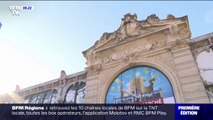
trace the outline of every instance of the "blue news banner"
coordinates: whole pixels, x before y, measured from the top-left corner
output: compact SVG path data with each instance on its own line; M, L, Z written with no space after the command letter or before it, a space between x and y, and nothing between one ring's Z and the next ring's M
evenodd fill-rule
M157 105L147 104L94 104L0 104L0 120L213 120L213 104L159 104Z

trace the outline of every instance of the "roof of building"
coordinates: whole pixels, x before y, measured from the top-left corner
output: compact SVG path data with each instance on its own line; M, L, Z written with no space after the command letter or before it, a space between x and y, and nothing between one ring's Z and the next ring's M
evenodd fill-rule
M159 19L157 15L155 14L153 14L149 16L144 20L139 20L137 19L137 15L135 14L132 15L129 13L123 16L125 17L121 19L121 24L118 29L113 32L109 33L107 32L103 33L102 37L98 40L95 43L95 44L86 50L82 52L85 58L87 52L92 49L93 49L106 39L108 39L107 41L111 41L109 39L115 39L111 36L115 36L118 35L123 27L124 26L132 22L136 22L139 28L140 27L145 27L143 28L151 27L164 26L172 24L176 21L187 21L188 23L188 16L179 17L177 18L174 16L170 14L168 14L166 19ZM143 32L142 34L144 34Z
M19 91L17 92L20 92L33 89L34 88L42 86L53 83L53 82L57 82L60 78L55 78L57 79L50 80L36 85L30 86L26 88L22 89ZM67 77L65 78L70 79L74 77L79 76L86 74L86 73L85 69L84 71L82 71L65 76Z
M205 40L207 40L211 38L213 38L213 32L210 33L196 37L192 39L191 39L190 43L193 43L191 44L195 43Z

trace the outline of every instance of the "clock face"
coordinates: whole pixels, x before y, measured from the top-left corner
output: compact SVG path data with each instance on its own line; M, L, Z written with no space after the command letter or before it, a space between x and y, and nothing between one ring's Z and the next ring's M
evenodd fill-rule
M171 103L175 103L175 101L172 87L167 77L160 71L154 68L146 66L138 66L140 67L135 67L127 70L118 75L113 81L109 87L106 96L106 103L131 103L150 104L154 104Z

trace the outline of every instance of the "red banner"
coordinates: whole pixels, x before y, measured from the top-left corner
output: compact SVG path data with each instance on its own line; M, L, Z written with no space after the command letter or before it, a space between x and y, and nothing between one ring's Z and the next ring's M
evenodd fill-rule
M136 104L164 104L163 99L162 97L158 98L155 98L151 99L138 102L133 102Z

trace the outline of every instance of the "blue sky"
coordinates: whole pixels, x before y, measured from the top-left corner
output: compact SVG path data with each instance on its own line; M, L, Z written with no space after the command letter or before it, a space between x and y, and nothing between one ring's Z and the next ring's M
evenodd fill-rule
M0 91L6 92L14 90L17 83L22 88L44 82L53 79L58 78L62 69L66 71L67 74L70 74L81 71L86 67L85 60L81 52L85 50L94 44L94 42L100 38L104 32L113 32L118 28L124 15L128 13L137 14L139 20L145 19L152 14L156 14L161 19L165 19L168 14L172 14L177 17L188 15L193 38L208 33L213 32L213 2L189 1L168 2L166 1L157 2L153 1L149 2L129 1L124 2L120 1L112 2L114 1L104 1L100 2L94 1L85 1L75 2L71 1L55 2L10 2L0 1L0 22L2 23L2 27L0 30L0 53L1 57L0 62ZM20 11L20 16L13 16L8 7L12 5L29 5L33 6L33 10L29 11Z

